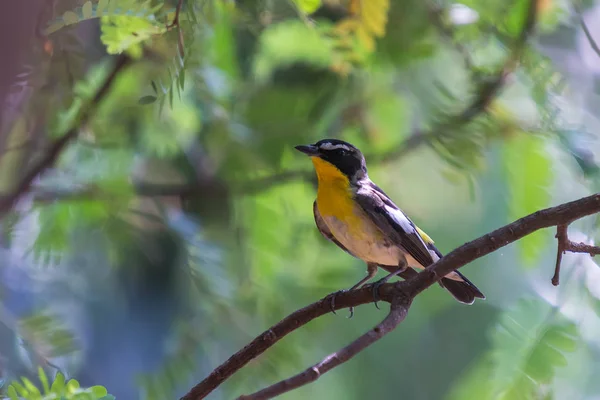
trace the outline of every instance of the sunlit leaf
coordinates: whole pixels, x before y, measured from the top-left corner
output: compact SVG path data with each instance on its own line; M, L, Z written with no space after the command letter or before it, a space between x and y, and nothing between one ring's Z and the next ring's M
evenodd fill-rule
M127 50L129 54L135 57L141 56L142 49L141 43L149 39L153 36L161 33L165 31L165 26L156 22L143 17L131 16L102 16L101 31L102 29L101 40L106 46L108 54L117 54Z
M24 377L21 380L27 388L26 390L18 381L13 381L9 386L7 392L11 400L20 398L28 400L52 400L56 399L67 400L116 400L113 396L107 394L106 389L102 386L95 386L88 388L81 388L77 380L71 379L66 382L63 374L58 372L50 388L47 388L47 377L40 371L40 378L43 377L46 383L43 398L41 391L28 379Z
M294 2L302 12L309 14L313 13L315 11L319 8L321 4L321 0L294 0Z

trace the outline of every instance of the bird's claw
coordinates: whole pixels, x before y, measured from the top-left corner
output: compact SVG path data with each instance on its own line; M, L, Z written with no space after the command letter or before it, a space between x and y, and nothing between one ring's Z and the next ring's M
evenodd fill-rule
M330 295L330 300L329 304L331 312L336 315L337 315L336 311L335 310L335 300L338 295L349 291L349 289L342 289ZM350 307L350 314L348 318L352 318L354 314L354 307Z
M338 295L347 291L347 290L343 289L345 290L340 290L330 295L330 299L329 303L330 309L333 314L337 315L336 311L335 310L335 300Z
M387 282L387 277L384 278L379 280L372 285L372 291L373 301L376 308L379 309L378 302L380 300L379 295L379 290L380 286Z

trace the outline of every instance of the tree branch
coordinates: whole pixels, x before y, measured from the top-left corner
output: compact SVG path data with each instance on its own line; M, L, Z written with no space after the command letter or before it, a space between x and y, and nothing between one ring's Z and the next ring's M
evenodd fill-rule
M177 7L176 5L175 15L172 22L165 27L168 29L170 29L174 27L179 27L180 15L183 3L183 0L178 0Z
M405 319L412 301L412 297L404 296L395 297L391 304L390 311L384 320L369 331L358 338L348 345L336 352L324 358L321 362L290 378L281 381L275 384L250 395L244 396L240 396L238 400L258 400L269 399L290 391L307 384L316 381L320 376L354 357L354 356L392 331Z
M568 237L568 224L559 224L557 227L557 232L555 236L557 239L557 255L554 275L551 281L554 286L559 286L560 271L563 254L568 251L574 253L587 253L591 256L600 254L600 247L579 243L572 242Z
M451 130L455 130L468 124L479 115L483 113L502 87L506 76L515 68L520 59L528 37L534 29L536 17L536 1L531 1L523 27L508 58L499 69L491 78L486 80L476 91L477 95L464 110L440 123L429 131L416 130L396 148L382 154L367 154L366 158L373 162L387 163L399 159L423 144L439 138ZM232 192L236 194L251 195L277 185L296 179L308 181L314 177L314 173L308 170L291 170L237 184L232 184ZM152 184L140 182L134 185L136 193L141 196L168 196L189 195L203 191L204 186L198 183L182 184ZM63 191L54 195L46 190L40 197L41 201L66 197L70 199L89 198L90 190L84 187L83 189L68 193ZM173 23L168 26L175 26L184 1L179 1ZM0 215L2 215L3 202L0 197Z
M600 212L600 194L596 194L554 207L541 210L522 218L462 246L449 253L426 269L404 283L390 283L380 286L379 293L382 301L392 303L406 297L413 298L452 271L541 229L561 225L567 225L578 219ZM293 313L263 333L217 368L207 377L187 393L181 400L196 400L203 399L223 382L253 359L257 357L285 336L316 318L329 312L330 295L319 301ZM368 285L358 290L339 294L336 298L335 310L372 302L372 286Z
M66 147L77 135L81 126L88 122L98 105L109 91L118 75L131 61L129 57L121 54L117 59L113 69L88 105L82 111L77 119L76 123L62 136L49 146L48 150L35 165L28 170L20 180L13 191L8 195L0 197L0 219L8 212L21 197L24 194L29 191L35 179L53 165Z
M315 319L331 312L331 294L320 300L294 312L262 333L242 349L233 355L224 363L212 371L210 375L191 389L181 400L190 400L203 399L223 382L253 359L257 357L288 334ZM334 306L336 310L373 302L371 287L366 286L355 291L339 293L336 297ZM382 301L391 302L394 288L392 284L385 284L380 289L380 296Z

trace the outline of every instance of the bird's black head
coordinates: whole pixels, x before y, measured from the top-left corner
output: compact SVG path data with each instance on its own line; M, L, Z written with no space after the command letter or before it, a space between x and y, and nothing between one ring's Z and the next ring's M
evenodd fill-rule
M323 139L314 144L295 146L296 149L312 157L316 157L325 161L334 166L345 175L347 176L350 181L357 181L366 175L367 171L365 159L361 151L351 144L341 140L335 139ZM315 166L318 169L317 163Z

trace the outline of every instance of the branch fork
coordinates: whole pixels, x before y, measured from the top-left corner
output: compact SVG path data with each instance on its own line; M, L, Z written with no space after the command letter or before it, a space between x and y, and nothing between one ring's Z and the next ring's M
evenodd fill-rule
M557 232L555 236L557 240L557 254L554 274L551 281L554 286L558 286L560 282L560 272L563 254L567 252L576 253L586 253L593 257L594 256L600 254L600 247L586 244L581 242L577 243L570 240L568 236L568 227L569 223L564 224L557 225Z

